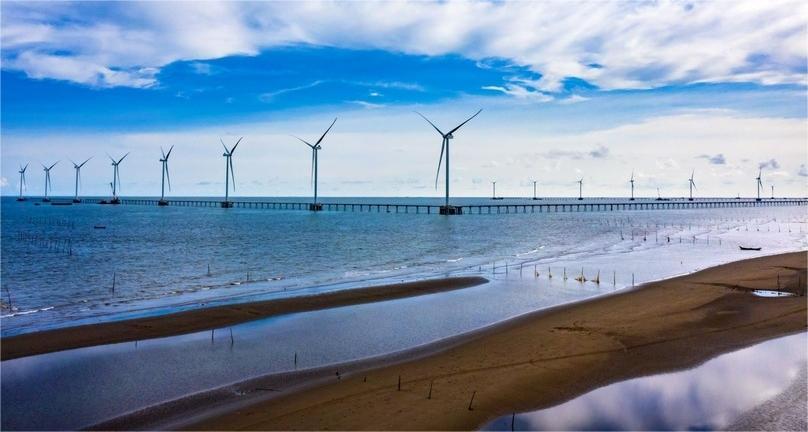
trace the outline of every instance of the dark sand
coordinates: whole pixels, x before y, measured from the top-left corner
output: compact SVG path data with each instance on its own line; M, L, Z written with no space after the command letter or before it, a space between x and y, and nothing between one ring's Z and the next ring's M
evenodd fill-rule
M806 298L800 296L765 298L751 295L751 289L777 290L777 275L783 290L804 293L806 277L806 251L741 261L708 269L690 275L652 283L633 290L525 315L449 342L439 342L431 353L416 350L412 357L398 355L385 362L335 366L343 367L339 381L327 368L248 381L240 385L241 397L222 397L210 405L205 405L205 395L198 395L196 401L179 401L151 414L163 419L182 417L180 421L161 423L164 427L223 430L245 429L322 430L473 430L498 416L556 405L595 388L629 378L693 367L715 356L779 336L806 330ZM108 424L117 427L148 427L161 424L154 416L151 423L121 422Z
M466 288L486 283L487 279L480 277L455 277L343 290L321 294L291 297L243 304L226 305L157 316L64 328L9 337L0 339L0 353L3 360L83 347L171 336L224 327L271 316L404 298Z

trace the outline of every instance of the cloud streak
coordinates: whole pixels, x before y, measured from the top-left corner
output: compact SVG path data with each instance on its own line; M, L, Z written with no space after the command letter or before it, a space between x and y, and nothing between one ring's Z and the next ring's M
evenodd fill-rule
M65 80L96 87L124 86L145 88L157 85L159 68L176 61L205 60L237 55L255 55L263 50L292 45L328 46L351 49L378 49L414 55L458 55L483 63L494 58L527 68L539 77L531 82L512 82L492 89L520 98L542 99L546 93L560 91L566 78L577 77L605 89L635 89L704 82L750 82L762 84L805 83L807 3L794 1L749 2L736 2L579 2L381 2L131 2L109 3L100 8L96 3L42 3L2 2L3 68L21 71L31 77Z

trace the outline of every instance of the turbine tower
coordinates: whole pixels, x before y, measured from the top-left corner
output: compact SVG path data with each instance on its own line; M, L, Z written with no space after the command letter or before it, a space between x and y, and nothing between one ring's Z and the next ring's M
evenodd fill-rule
M537 197L537 181L534 180L533 183L533 200L538 200L541 199Z
M583 177L577 181L579 185L579 195L578 200L583 200L582 195L582 191Z
M688 180L689 184L689 200L693 202L693 191L696 187L694 180L694 169L691 174L691 176Z
M634 175L633 170L631 176L629 183L630 181L631 189L631 195L630 200L633 201L634 199L634 184L635 180L634 179Z
M771 191L772 195L771 194L771 199L774 199L775 198L774 193L774 186L772 183L771 187Z
M492 181L492 198L493 200L497 200L498 199L496 195L496 181Z
M117 195L117 193L120 187L119 164L129 155L128 151L123 157L116 161L115 159L108 155L112 163L111 164L113 167L112 198L109 204L120 204L120 200Z
M170 203L165 199L165 190L166 180L168 180L168 184L169 190L171 190L170 181L170 177L168 167L168 160L174 146L172 145L168 152L169 153L165 153L161 146L161 150L162 158L158 160L162 163L161 199L158 202L158 206L166 206Z
M45 185L44 196L42 200L44 202L50 202L48 195L49 190L52 189L50 174L50 170L60 161L57 161L47 168L43 163L43 169L45 173Z
M435 184L436 189L444 152L446 153L445 170L445 203L440 210L440 214L446 215L461 214L462 212L462 207L449 206L449 168L450 164L449 157L449 146L450 140L454 138L453 133L480 113L483 109L480 109L473 115L445 134L427 118L422 113L415 112L430 124L442 137L442 144Z
M314 145L296 136L293 136L311 148L312 152L312 163L311 180L313 184L313 201L309 206L310 211L318 211L322 210L322 204L317 202L318 194L318 153L321 148L321 143L326 135L337 121L336 117L332 123L316 142Z
M232 156L243 137L240 137L237 141L232 148L228 149L221 138L220 139L225 151L222 156L226 158L226 172L225 195L225 200L221 204L221 208L229 208L233 207L233 203L229 201L229 182L232 177L233 183L233 190L235 191L235 186L234 171L232 161Z
M759 169L759 174L756 178L757 193L757 197L756 201L761 201L761 189L763 185L762 184L762 169Z
M26 201L26 199L23 195L23 188L27 189L27 187L25 179L25 173L29 164L27 162L24 167L20 165L20 170L18 171L20 175L20 191L19 196L16 201Z
M80 203L81 201L78 196L79 189L80 185L80 169L93 157L90 157L80 164L77 164L71 160L75 170L75 188L73 202L76 203Z

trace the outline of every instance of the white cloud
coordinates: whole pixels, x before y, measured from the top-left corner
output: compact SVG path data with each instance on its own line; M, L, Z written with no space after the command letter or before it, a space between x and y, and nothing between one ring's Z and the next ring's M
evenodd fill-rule
M805 83L807 3L796 1L743 1L730 2L600 2L317 2L125 2L105 4L101 14L96 3L40 3L2 2L3 67L23 71L34 78L55 78L95 86L153 87L157 69L177 60L203 60L235 55L254 55L264 49L299 44L362 49L380 49L419 55L457 54L484 64L486 59L500 58L543 75L532 83L515 82L494 90L525 98L541 98L542 92L556 92L566 77L580 77L605 89L640 88L699 82Z

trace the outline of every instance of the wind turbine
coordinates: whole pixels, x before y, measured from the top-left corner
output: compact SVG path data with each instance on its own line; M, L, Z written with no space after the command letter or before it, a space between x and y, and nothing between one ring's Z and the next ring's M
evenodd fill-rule
M122 157L117 161L109 155L108 156L112 162L113 170L112 194L113 196L109 204L118 204L121 202L117 196L117 192L120 188L119 165L128 155L130 153L128 152Z
M49 189L52 189L51 181L50 176L50 170L60 161L53 163L50 167L46 167L43 163L43 169L45 173L45 187L44 196L42 200L44 202L49 202L50 200L48 196Z
M71 160L73 164L75 171L75 189L73 203L79 203L82 201L78 198L78 194L80 182L80 171L81 167L89 161L93 157L90 157L80 164L76 164L75 162Z
M541 199L537 197L537 191L536 193L537 187L537 181L534 180L533 183L533 200L537 200Z
M762 178L762 169L759 169L759 174L756 178L757 193L757 197L756 201L761 201L761 195L762 181L761 176Z
M694 180L694 171L693 169L691 176L688 180L689 184L689 200L693 202L693 190L697 188L696 187Z
M500 200L504 198L500 197L497 197L496 194L496 181L492 181L493 192L492 193L492 199L495 200Z
M772 195L771 194L771 199L772 199L776 198L774 196L774 186L772 183L771 187L771 191Z
M24 167L20 165L20 170L18 171L20 175L20 191L19 196L16 201L25 201L26 199L23 195L23 188L27 189L27 187L25 179L25 173L29 164L27 162Z
M337 121L337 117L328 128L316 142L314 145L296 136L293 136L308 146L312 149L312 168L311 175L313 186L313 191L314 195L312 204L308 207L312 211L318 211L322 210L322 205L317 202L318 172L318 153L321 148L321 143L326 135Z
M440 213L445 215L458 214L462 213L462 207L454 207L449 205L449 146L450 140L454 138L453 133L480 113L483 109L480 109L473 115L445 134L427 118L422 113L415 112L430 124L442 137L442 144L435 184L436 189L444 152L446 153L445 170L445 205L440 209Z
M579 195L578 200L582 200L582 191L583 177L577 181L579 185Z
M169 190L171 190L170 181L170 177L168 167L168 160L174 146L172 145L168 152L169 153L165 153L161 146L161 150L162 158L158 160L161 162L162 166L161 196L161 198L158 202L158 206L167 206L168 202L165 198L165 188L166 180L168 180L168 184Z
M631 195L630 200L633 201L634 199L634 184L635 180L634 179L634 175L633 170L631 176L629 183L630 181L631 187Z
M232 156L243 137L240 137L237 141L232 148L228 149L221 138L220 139L225 151L222 156L226 158L226 181L225 200L221 204L221 208L229 208L233 207L233 203L229 201L229 182L232 177L233 183L233 189L235 192L235 184L234 171L232 161Z

